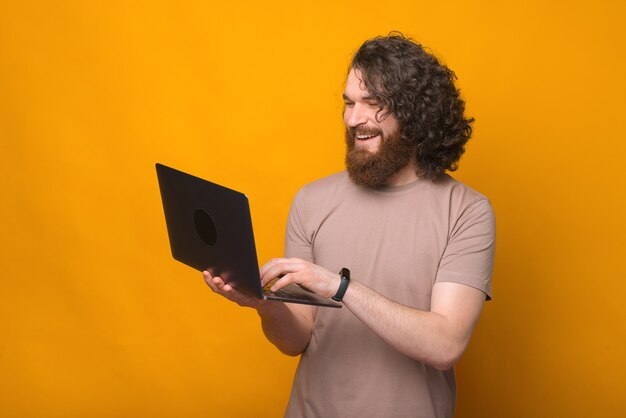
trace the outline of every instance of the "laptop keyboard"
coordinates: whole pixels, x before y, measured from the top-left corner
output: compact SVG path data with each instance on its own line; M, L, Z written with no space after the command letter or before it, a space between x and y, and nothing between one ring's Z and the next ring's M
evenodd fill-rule
M337 308L339 308L343 305L332 302L319 297L312 293L303 289L295 284L290 284L285 287L275 292L271 291L271 287L275 281L273 281L263 286L263 292L266 297L271 298L277 298L277 300L282 300L286 302L299 303L303 303L313 305L327 306Z
M283 289L280 289L276 291L272 291L271 288L275 280L274 280L264 286L263 288L264 294L268 295L272 295L280 297L293 298L297 298L297 296L287 290Z

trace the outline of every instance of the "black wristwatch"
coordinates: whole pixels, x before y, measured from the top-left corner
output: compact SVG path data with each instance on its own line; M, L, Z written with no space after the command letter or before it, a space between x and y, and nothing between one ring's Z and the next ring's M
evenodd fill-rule
M337 302L341 302L349 284L350 280L350 270L346 268L342 268L340 272L341 281L337 293L331 298Z

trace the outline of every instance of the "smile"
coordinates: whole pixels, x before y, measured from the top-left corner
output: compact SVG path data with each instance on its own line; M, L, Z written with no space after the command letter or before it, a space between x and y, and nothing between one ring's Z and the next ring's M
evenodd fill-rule
M379 135L377 134L373 134L369 135L357 135L355 136L357 140L367 140L375 137Z

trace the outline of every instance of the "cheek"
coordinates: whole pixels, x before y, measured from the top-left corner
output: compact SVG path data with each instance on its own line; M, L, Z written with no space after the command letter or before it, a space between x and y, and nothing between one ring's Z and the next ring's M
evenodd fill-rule
M350 116L349 110L346 108L344 108L343 113L343 120L346 125L348 121Z
M399 125L395 119L393 118L388 118L382 122L381 125L382 130L388 135L393 133L397 131L399 127Z

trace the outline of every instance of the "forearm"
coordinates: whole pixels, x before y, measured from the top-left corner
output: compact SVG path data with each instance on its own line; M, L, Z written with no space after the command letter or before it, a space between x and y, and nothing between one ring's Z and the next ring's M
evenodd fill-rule
M282 352L287 355L296 356L302 353L306 348L310 340L312 329L312 323L299 311L297 307L290 307L285 303L267 301L256 309L261 319L263 332L268 340L273 344Z
M432 287L430 311L422 311L402 305L386 298L356 280L351 280L343 299L345 306L360 320L389 345L407 356L441 370L447 369L453 366L464 351L481 311L486 295L479 289L453 282L438 282ZM291 283L296 283L322 296L329 297L336 294L341 279L339 275L304 260L292 258L288 259L275 259L267 263L262 270L262 277L268 280L280 276L282 277L271 287L275 291ZM302 317L309 320L308 325L312 328L314 314ZM306 334L306 345L311 334ZM297 321L288 326L295 326ZM298 349L304 349L299 344Z
M343 299L344 305L358 318L376 334L388 344L407 356L441 370L447 370L454 365L463 352L469 339L457 331L451 321L443 315L434 312L422 311L410 308L390 300L355 280L352 280Z
M214 292L242 306L255 309L261 318L263 331L267 338L283 353L294 356L302 353L306 348L310 339L315 311L310 307L302 307L294 305L290 307L283 303L264 300L259 299L246 293L239 292L234 288L226 283L219 277L212 277L208 271L204 271L203 275L206 283Z

